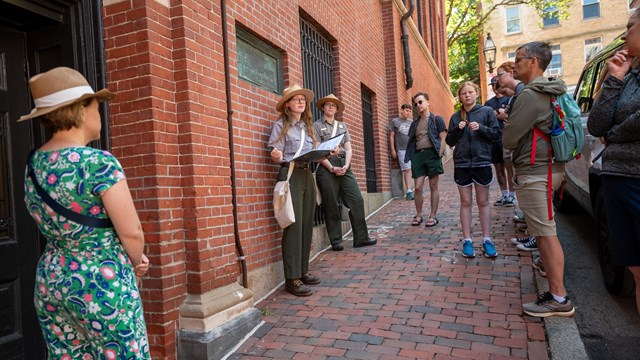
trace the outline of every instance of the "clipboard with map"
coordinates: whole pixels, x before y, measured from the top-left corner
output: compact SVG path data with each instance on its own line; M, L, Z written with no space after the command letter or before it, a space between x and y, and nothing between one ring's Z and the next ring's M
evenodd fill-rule
M344 133L338 135L323 142L319 144L317 148L301 154L297 157L290 161L303 162L315 162L320 160L324 158L329 155L332 150L337 146L340 145L344 137Z

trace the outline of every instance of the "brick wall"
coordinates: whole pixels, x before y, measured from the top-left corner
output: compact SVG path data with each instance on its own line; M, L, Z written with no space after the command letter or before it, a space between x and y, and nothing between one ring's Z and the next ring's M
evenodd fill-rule
M413 22L410 43L414 88L405 91L400 29L401 1L339 1L227 1L227 30L229 34L230 78L232 108L226 110L220 1L197 0L174 2L112 0L105 3L103 11L108 87L119 94L109 107L113 151L123 164L145 231L146 247L152 266L141 287L153 359L176 359L176 332L179 328L179 307L187 293L202 294L238 281L240 271L235 248L227 110L232 111L239 236L246 255L248 272L280 262L280 243L281 231L274 220L271 205L277 167L270 163L266 146L271 125L278 116L274 108L279 96L238 78L236 54L236 26L241 26L284 53L284 84L303 83L299 21L302 15L334 41L335 93L347 106L341 118L349 125L354 151L352 166L362 190L366 192L361 97L361 88L365 87L374 94L374 130L379 191L390 191L387 125L390 118L414 92L427 91L431 95L433 111L449 119L453 106L443 75L435 69L423 42L417 38ZM437 58L438 65L446 61L446 46Z

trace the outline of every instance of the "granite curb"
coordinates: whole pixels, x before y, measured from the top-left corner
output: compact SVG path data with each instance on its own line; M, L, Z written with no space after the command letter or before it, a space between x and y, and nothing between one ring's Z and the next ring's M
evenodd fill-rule
M574 317L562 317L557 316L553 317L543 318L544 326L546 332L551 360L564 360L566 359L579 360L589 359L578 329ZM548 283L545 277L541 276L538 271L535 271L535 284L539 294L548 291ZM575 311L579 311L578 306Z

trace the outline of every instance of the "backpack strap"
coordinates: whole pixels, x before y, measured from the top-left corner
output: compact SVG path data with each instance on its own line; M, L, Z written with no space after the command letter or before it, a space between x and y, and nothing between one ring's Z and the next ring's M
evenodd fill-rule
M553 207L552 209L553 203L552 205L553 197L553 186L552 165L552 157L550 154L550 158L548 164L548 169L547 180L548 184L547 189L547 203L549 220L553 220Z
M561 107L557 101L555 96L551 96L551 103L558 117L558 122L560 126L560 128L564 129L565 127L565 114Z
M530 159L530 163L532 166L535 162L535 156L537 148L537 138L540 137L544 140L549 144L549 149L550 157L552 151L550 137L538 129L534 127L533 130L532 149Z
M43 201L57 213L60 215L77 223L94 228L110 228L114 226L109 218L97 218L91 217L71 211L71 210L61 205L50 196L40 185L37 181L33 168L31 164L33 155L35 154L35 150L32 150L29 155L27 163L28 169L28 175L32 181L33 184L36 191Z

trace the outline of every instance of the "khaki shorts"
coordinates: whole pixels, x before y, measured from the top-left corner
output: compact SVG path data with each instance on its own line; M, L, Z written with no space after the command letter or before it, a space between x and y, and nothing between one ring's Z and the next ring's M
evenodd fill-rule
M548 175L543 175L520 175L514 177L514 186L519 205L525 217L528 228L528 232L529 236L556 236L556 227L555 220L549 220L549 207L547 195ZM564 173L553 173L552 178L554 191L560 187L564 178ZM551 206L551 211L553 215L553 209Z

